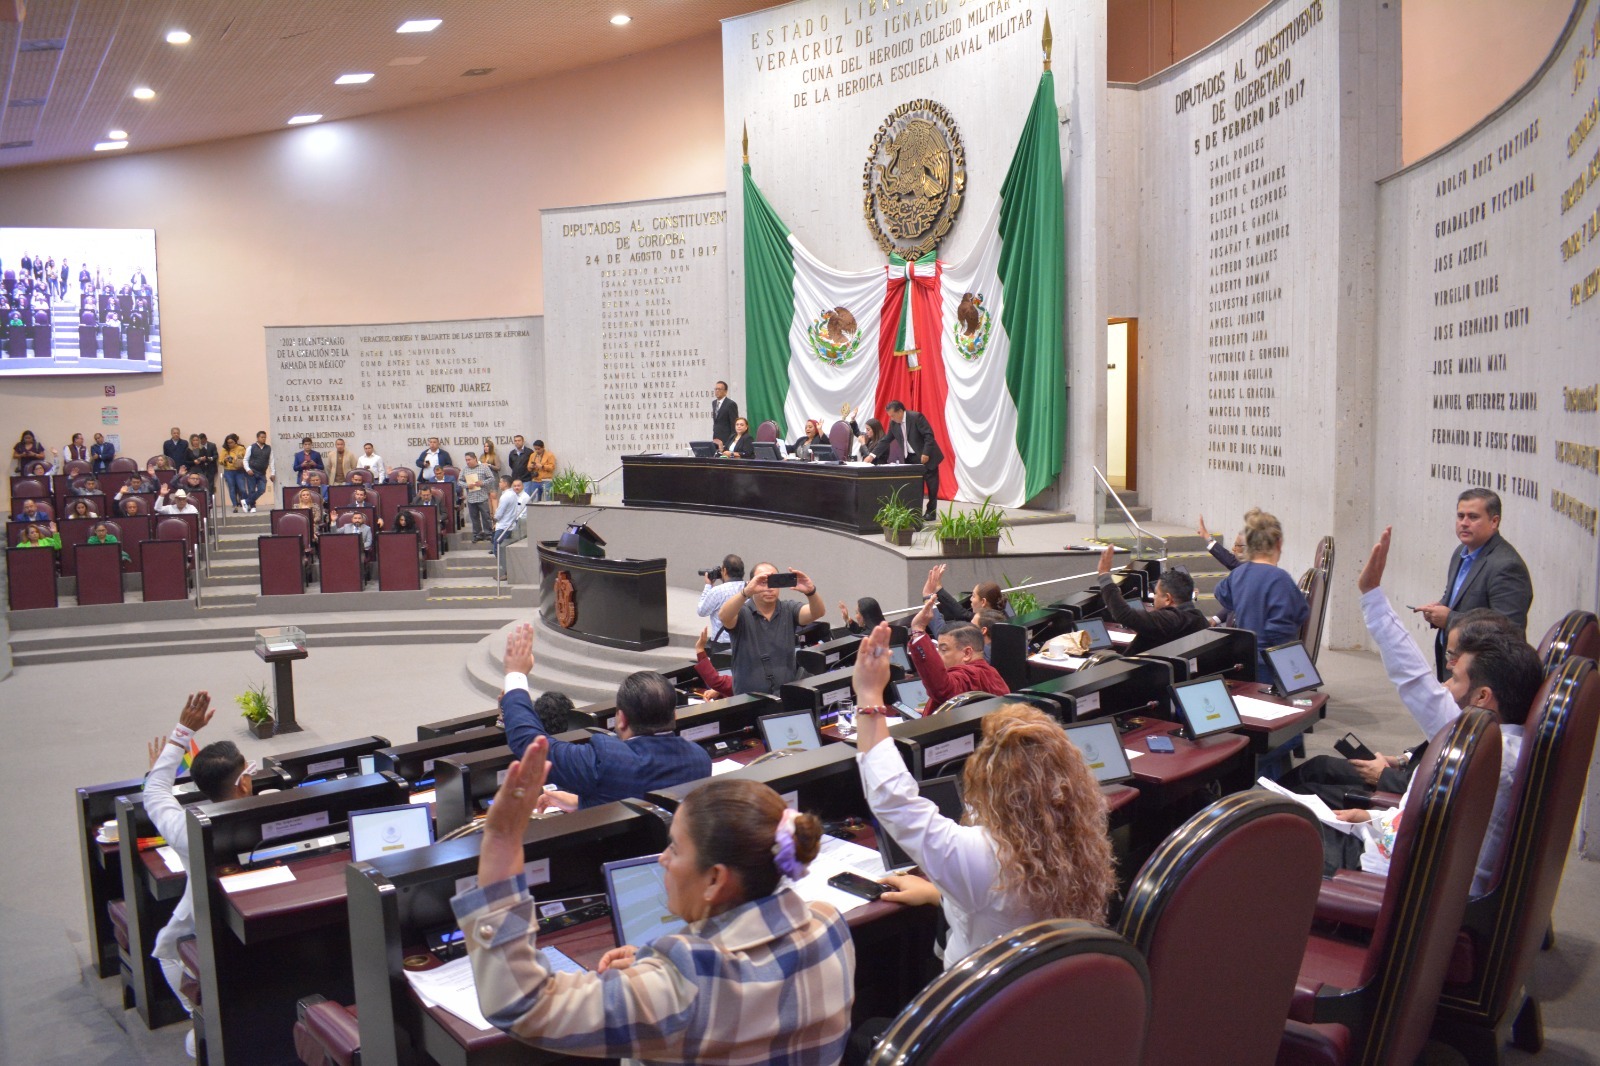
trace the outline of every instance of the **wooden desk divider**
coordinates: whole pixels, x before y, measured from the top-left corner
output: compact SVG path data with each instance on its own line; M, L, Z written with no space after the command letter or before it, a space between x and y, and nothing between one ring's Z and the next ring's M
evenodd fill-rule
M504 772L517 757L503 744L495 747L437 757L434 767L436 836L442 837L468 823L487 809L487 804L498 788ZM584 743L599 729L581 728L557 734L551 739L574 743Z
M295 880L229 895L220 878L238 871L239 856L267 843L279 844L347 830L349 811L405 804L410 790L404 781L393 774L375 774L307 786L276 794L189 808L191 876L199 878L194 896L202 995L195 1012L196 1029L203 1034L206 1058L213 1066L296 1062L292 1038L296 1000L313 991L348 1003L353 995L343 873L349 850L337 850L289 864Z
M311 778L329 778L339 774L354 775L360 772L359 758L390 746L388 739L377 734L354 739L266 756L263 761L266 766L278 770L291 786L297 786Z
M442 756L498 748L507 750L505 731L500 727L487 726L459 731L428 740L390 746L378 750L376 768L381 771L392 771L413 786L432 775L436 760Z

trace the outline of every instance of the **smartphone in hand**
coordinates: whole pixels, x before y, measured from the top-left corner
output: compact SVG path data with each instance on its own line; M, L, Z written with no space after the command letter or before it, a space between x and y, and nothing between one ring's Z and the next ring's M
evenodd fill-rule
M797 576L793 573L774 573L767 576L767 587L771 589L786 588L793 588L797 586Z
M842 872L829 878L827 882L829 886L874 902L885 892L889 890L889 886L851 872Z
M1342 755L1348 759L1360 759L1370 761L1377 756L1352 733L1348 733L1334 743L1335 749Z

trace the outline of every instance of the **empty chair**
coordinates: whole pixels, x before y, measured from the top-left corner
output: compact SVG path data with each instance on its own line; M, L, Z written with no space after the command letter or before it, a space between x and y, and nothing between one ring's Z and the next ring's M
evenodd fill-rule
M1301 628L1299 636L1314 664L1318 656L1326 615L1328 598L1327 593L1329 570L1321 568L1313 568L1303 577L1300 585L1301 591L1305 593L1309 610L1307 617Z
M1116 934L1087 922L1057 919L1030 924L979 949L934 980L898 1016L872 1052L869 1066L964 1066L990 1063L1048 1061L1043 1049L1056 1048L1063 1059L1105 1066L1133 1066L1140 1063L1150 1007L1149 983L1144 960L1137 950Z
M1301 804L1260 790L1227 796L1199 812L1161 844L1130 886L1118 930L1144 954L1150 975L1152 1004L1144 1061L1152 1066L1212 1063L1218 1047L1227 1047L1230 1066L1274 1063L1307 941L1321 878L1323 854L1317 819Z
M1411 1063L1426 1044L1497 789L1501 742L1492 712L1470 708L1432 740L1414 777L1396 836L1381 907L1369 944L1359 945L1314 933L1307 946L1278 1058L1281 1066L1349 1064Z
M195 555L196 539L193 526L181 516L163 516L156 520L154 526L154 539L181 541L185 544L185 566L191 571L195 564Z
M1600 659L1600 623L1592 612L1578 610L1570 612L1548 632L1537 649L1546 671L1569 656L1575 655L1593 659Z
M764 420L757 426L756 440L770 443L778 441L778 427L775 421L769 420Z
M829 429L827 436L836 458L842 460L848 459L852 452L852 436L848 422L836 421Z
M18 476L12 478L11 487L11 494L13 501L13 510L18 509L17 501L23 498L46 498L50 496L47 480L43 478L27 476Z
M301 1062L309 1066L347 1066L359 1060L361 1042L358 1010L314 995L297 1003L299 1017L293 1028L295 1050Z
M129 457L123 456L112 459L107 468L107 472L120 473L135 473L139 469L137 463Z
M1326 535L1320 539L1313 560L1313 568L1324 570L1331 574L1334 562L1334 539L1332 535Z

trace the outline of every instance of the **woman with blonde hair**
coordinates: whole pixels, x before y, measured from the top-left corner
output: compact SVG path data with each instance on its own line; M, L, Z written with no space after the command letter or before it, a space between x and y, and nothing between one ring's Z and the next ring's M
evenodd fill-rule
M905 876L884 878L896 889L882 898L905 903L941 903L951 931L942 958L947 968L992 939L1038 919L1073 918L1103 923L1115 880L1105 800L1083 756L1051 717L1025 704L1010 704L984 717L982 736L964 768L962 783L967 816L959 823L941 815L931 801L922 798L887 731L883 696L889 680L889 627L884 623L863 643L853 676L857 698L858 760L868 804L879 823L919 866L929 879Z
M1309 604L1292 577L1278 565L1282 554L1283 536L1281 522L1273 515L1253 507L1245 516L1245 561L1231 571L1218 585L1214 593L1217 602L1230 616L1230 626L1255 632L1257 639L1256 679L1273 678L1264 656L1265 649L1295 640L1309 615Z

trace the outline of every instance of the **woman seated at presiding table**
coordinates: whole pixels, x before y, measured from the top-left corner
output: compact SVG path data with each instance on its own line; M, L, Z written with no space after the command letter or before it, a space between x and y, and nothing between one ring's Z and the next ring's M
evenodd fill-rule
M754 443L749 434L749 425L747 419L741 417L735 420L735 433L732 439L726 443L721 455L727 458L754 459Z
M859 442L859 458L864 462L879 464L888 463L890 441L880 421L874 417L866 420L866 428L863 432L854 420L850 421L850 430Z
M889 626L882 624L862 644L853 676L857 700L858 760L867 801L880 826L915 862L928 879L908 875L883 878L896 889L881 898L902 903L941 903L951 931L942 956L947 969L984 943L1033 921L1070 917L1103 924L1115 882L1105 800L1085 759L1054 719L1022 703L1007 705L984 717L981 737L962 774L962 796L969 813L961 824L941 815L933 802L923 799L896 746L889 739L884 695L890 672Z
M656 1063L838 1063L850 1029L855 963L852 938L841 914L829 904L805 902L783 878L799 879L818 852L822 827L817 817L786 809L781 798L766 785L744 780L709 780L689 795L671 821L669 846L661 856L669 912L690 922L685 931L641 946L622 945L604 954L595 972L555 973L536 943L536 905L526 883L522 838L545 783L548 740L540 736L508 771L486 818L476 886L451 900L469 952L483 1016L521 1041L569 1055L636 1058Z
M796 439L792 447L793 453L802 460L810 461L810 449L812 445L830 443L827 437L824 433L820 421L813 419L808 419L805 424L803 433Z

